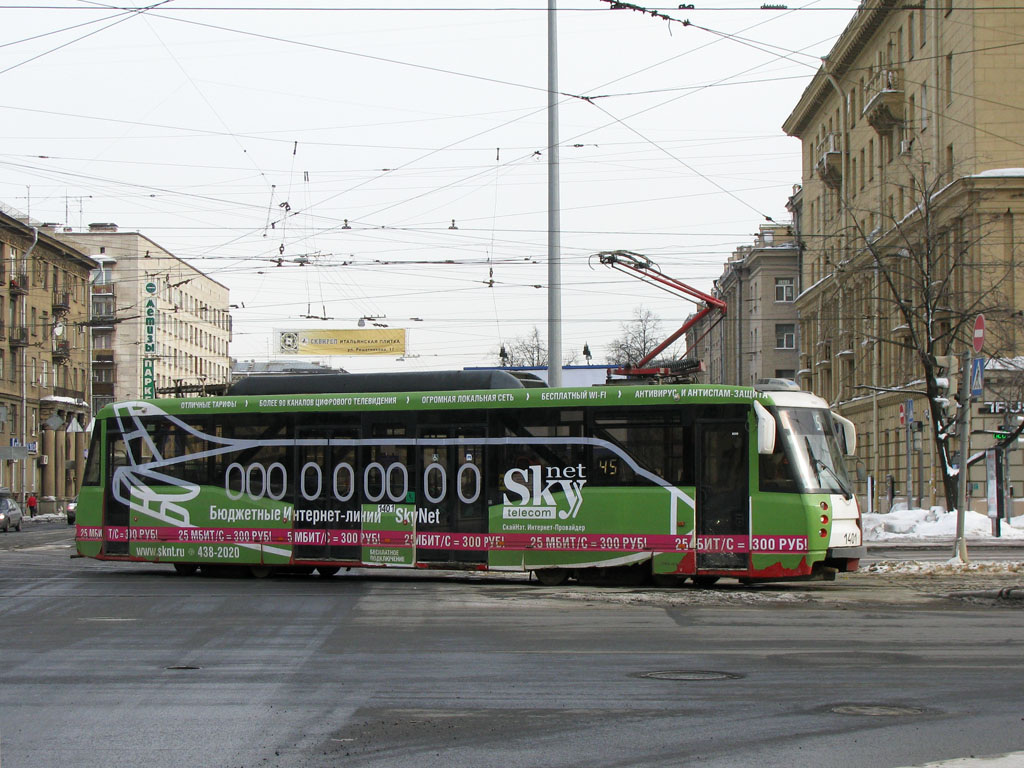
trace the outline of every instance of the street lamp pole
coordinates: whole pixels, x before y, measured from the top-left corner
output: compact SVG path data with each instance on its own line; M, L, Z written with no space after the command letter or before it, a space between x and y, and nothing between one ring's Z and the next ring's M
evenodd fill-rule
M562 340L561 305L560 248L559 150L557 52L556 0L549 0L547 18L548 52L548 285L548 385L555 387L562 385L561 352Z

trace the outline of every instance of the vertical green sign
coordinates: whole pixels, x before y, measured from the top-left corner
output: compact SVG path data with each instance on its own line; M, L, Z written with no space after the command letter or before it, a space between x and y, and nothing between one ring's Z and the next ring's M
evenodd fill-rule
M155 282L150 281L145 284L146 297L144 303L144 340L143 347L144 357L142 363L142 397L151 399L156 397L155 374L155 357L156 353L155 332L157 313L157 301L156 297L157 287Z

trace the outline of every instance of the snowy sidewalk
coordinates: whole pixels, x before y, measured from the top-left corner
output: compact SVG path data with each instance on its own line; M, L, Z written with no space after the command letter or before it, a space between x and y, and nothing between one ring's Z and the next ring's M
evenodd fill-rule
M888 544L899 544L905 548L916 544L932 546L948 542L951 546L956 536L957 513L935 509L901 509L885 514L863 514L864 543L870 547ZM1000 537L992 536L992 519L977 512L968 511L965 516L964 533L969 545L973 543L989 546L1024 546L1024 515L1013 518L1010 524L1002 522Z

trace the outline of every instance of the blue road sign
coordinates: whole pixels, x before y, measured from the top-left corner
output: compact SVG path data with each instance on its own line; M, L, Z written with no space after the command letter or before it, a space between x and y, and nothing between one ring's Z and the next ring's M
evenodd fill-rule
M979 397L983 395L985 358L972 358L970 382L970 392L971 396Z

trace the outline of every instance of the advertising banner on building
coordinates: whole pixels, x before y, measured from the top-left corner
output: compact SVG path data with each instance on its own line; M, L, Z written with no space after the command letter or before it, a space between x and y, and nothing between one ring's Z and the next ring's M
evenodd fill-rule
M144 336L143 351L145 356L142 361L142 397L149 399L156 398L155 357L157 351L155 337L155 333L157 321L157 284L151 281L145 284L144 315Z
M276 351L280 354L315 356L327 356L331 355L344 356L379 355L400 356L406 353L406 329L373 329L324 329L302 330L275 330Z

